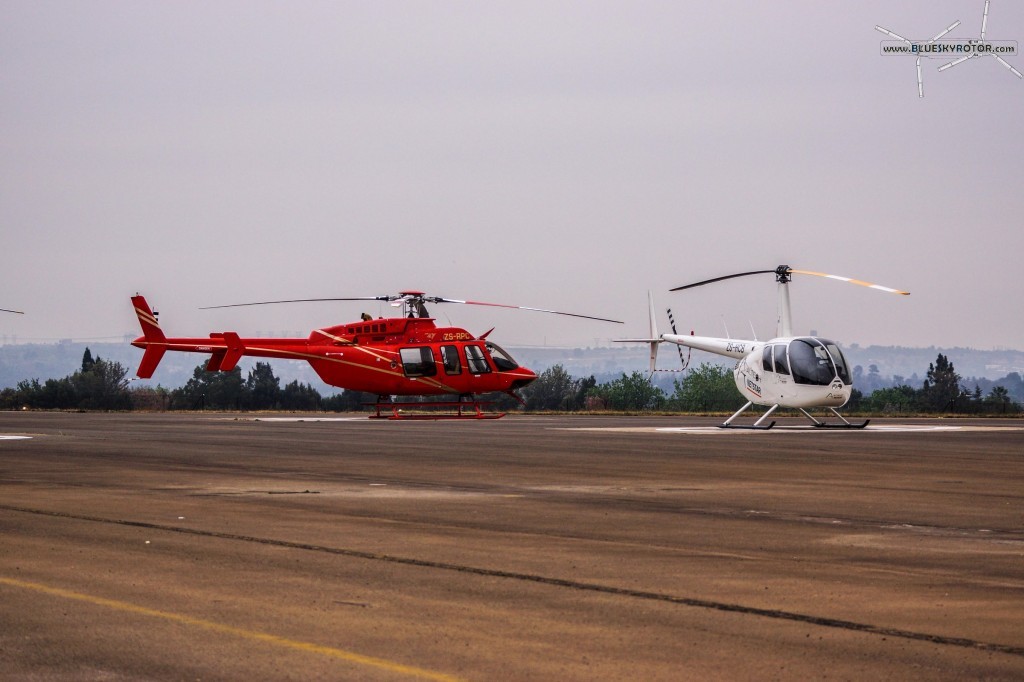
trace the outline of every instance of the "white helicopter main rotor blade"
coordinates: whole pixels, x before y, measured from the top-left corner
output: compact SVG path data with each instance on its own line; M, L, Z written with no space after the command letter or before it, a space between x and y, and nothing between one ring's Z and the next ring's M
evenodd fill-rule
M938 70L940 72L970 59L974 56L973 54L971 55L967 55L944 65L939 67Z
M998 55L993 54L992 56L1019 78L1024 78L1024 74L1020 72Z
M917 76L918 82L919 98L923 98L923 84L921 68L921 59L919 56L916 61Z
M983 20L982 24L980 37L983 42L985 37L987 22L990 0L986 0L984 8L983 16Z
M910 292L900 290L859 280L851 278L806 270L790 269L789 272L793 273L811 275L842 281L863 286L885 292L903 295L909 295Z
M880 26L876 25L875 29L892 37L912 45L912 43L910 40L899 35Z

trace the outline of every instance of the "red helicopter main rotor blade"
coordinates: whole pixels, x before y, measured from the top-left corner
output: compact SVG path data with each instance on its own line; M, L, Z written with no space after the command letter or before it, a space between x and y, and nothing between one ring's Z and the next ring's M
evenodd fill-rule
M388 301L393 300L393 297L384 296L382 297L357 297L335 298L321 298L299 299L268 301L200 307L200 309L214 309L236 307L286 303L307 302L351 301Z
M357 301L383 301L387 302L408 301L418 301L422 303L454 303L526 310L622 324L622 321L599 317L531 307L453 299L425 295L421 292L406 291L398 295L370 297L344 297L293 299L210 306L203 307L199 309L214 309L262 305L304 302Z
M543 309L531 307L474 301L447 299L439 299L435 302L445 302L508 308L534 311L575 317L579 318L623 324L622 321L615 320L593 316Z

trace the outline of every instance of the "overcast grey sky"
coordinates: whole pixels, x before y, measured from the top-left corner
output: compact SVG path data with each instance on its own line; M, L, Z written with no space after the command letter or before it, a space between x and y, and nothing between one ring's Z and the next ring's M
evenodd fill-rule
M0 4L0 306L28 313L0 316L0 331L21 341L139 334L128 296L146 293L170 335L301 331L391 311L354 302L204 311L199 306L283 298L380 295L414 288L436 295L563 310L622 319L622 326L523 312L453 306L434 308L437 317L507 344L585 345L646 333L646 290L653 289L659 309L671 304L681 327L701 334L747 336L752 323L761 339L774 333L775 285L770 275L672 295L666 290L691 281L780 264L856 277L912 291L902 298L816 278L798 279L791 288L796 330L816 330L843 343L1023 348L1024 82L989 57L938 73L939 60L923 60L925 97L919 100L914 59L880 56L877 23L912 39L928 39L959 18L963 23L946 38L978 37L984 0L759 3L716 2L57 2L6 0ZM987 38L1024 41L1024 3L992 0ZM1024 72L1024 56L1006 60Z

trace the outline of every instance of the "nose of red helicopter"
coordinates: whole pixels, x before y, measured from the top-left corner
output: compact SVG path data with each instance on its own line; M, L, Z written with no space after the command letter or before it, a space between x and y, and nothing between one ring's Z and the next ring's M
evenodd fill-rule
M516 390L525 387L537 379L537 374L528 368L520 366L514 371L515 377L510 385L510 390Z

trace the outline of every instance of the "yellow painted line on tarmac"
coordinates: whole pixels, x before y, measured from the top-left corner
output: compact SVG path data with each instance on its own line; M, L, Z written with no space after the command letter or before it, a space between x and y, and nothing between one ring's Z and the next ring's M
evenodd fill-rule
M53 596L76 600L125 612L148 616L221 633L267 643L290 649L311 653L422 679L445 681L454 681L460 679L453 676L340 649L286 638L262 632L246 629L175 613L153 609L126 602L85 594L33 582L19 580L0 576L0 584L31 590Z

